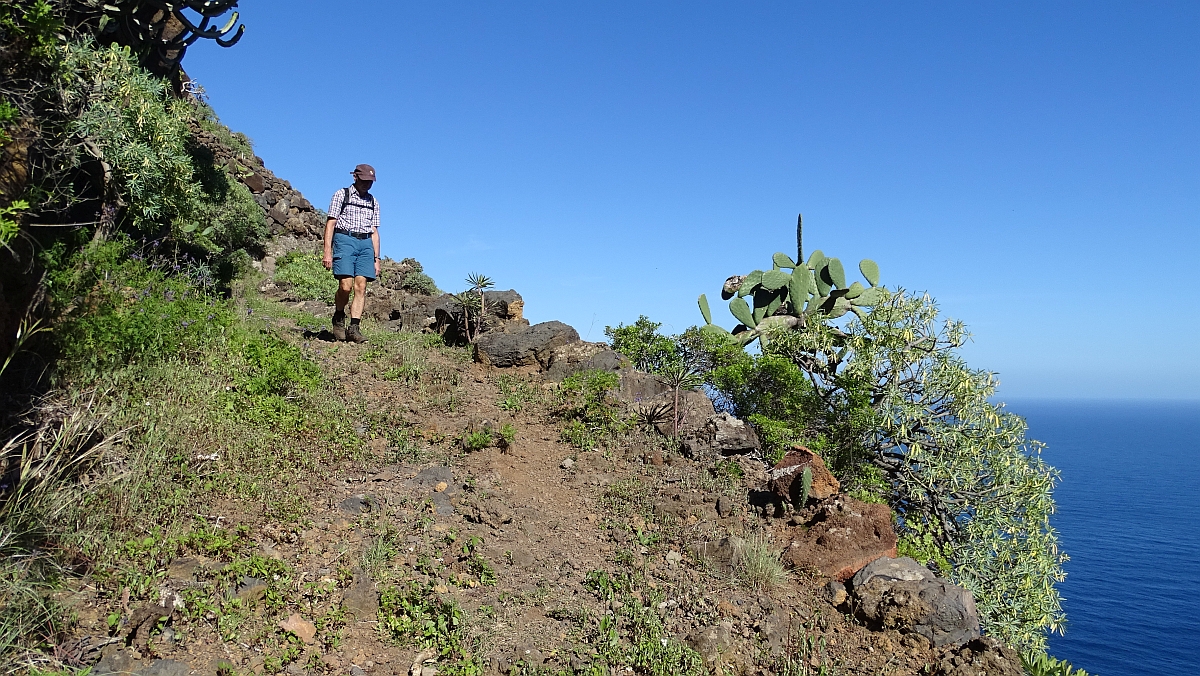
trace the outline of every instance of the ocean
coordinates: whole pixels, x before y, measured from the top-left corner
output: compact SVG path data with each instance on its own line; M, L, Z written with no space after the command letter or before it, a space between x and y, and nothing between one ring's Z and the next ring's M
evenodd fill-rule
M1050 638L1050 653L1098 676L1180 676L1200 673L1200 403L1092 402L1010 401L1006 409L1027 418L1030 437L1048 444L1043 457L1063 474L1055 493L1058 511L1052 521L1071 560L1066 564L1067 578L1060 586L1068 619L1067 632Z

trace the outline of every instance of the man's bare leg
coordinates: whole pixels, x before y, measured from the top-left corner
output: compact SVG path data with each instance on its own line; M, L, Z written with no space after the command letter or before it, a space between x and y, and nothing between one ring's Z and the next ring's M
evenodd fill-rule
M335 294L335 312L333 318L333 327L332 331L335 339L341 341L346 339L345 316L345 307L349 301L354 279L349 277L338 279L339 287ZM359 310L359 316L361 316L361 304Z
M350 318L354 319L360 319L365 305L365 292L367 281L366 277L360 276L353 277L353 285L354 295L351 304ZM348 278L341 281L349 282L352 281Z

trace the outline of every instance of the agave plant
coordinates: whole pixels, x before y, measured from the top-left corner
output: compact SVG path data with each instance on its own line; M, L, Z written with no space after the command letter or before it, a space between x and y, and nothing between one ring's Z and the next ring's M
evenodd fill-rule
M470 273L465 281L471 286L468 290L453 296L463 309L463 331L470 342L476 342L482 329L487 309L485 290L495 286L495 282L485 275L477 273ZM471 320L474 316L474 332L471 331Z

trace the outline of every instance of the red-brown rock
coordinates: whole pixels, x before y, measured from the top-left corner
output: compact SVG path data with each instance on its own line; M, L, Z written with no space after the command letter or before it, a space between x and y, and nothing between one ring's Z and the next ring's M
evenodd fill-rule
M815 516L804 527L796 527L791 534L793 542L783 555L783 561L794 568L811 570L828 577L844 582L869 563L883 556L896 557L897 537L892 526L891 511L886 505L864 503L844 495L838 495L824 501L819 507Z
M830 473L821 457L804 447L797 445L787 452L783 458L768 473L769 482L768 487L774 494L782 500L795 503L800 499L802 492L802 473L805 468L811 469L812 479L808 499L822 500L837 494L840 489L840 482Z

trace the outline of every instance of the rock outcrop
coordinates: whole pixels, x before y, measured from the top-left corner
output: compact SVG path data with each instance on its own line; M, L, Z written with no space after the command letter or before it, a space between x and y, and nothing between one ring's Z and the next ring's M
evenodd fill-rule
M837 494L840 489L840 484L827 468L822 458L803 446L797 445L787 452L781 460L768 472L769 488L780 500L802 506L798 504L803 492L801 479L804 469L809 469L811 473L811 483L808 495L809 499L822 500Z
M852 580L852 592L856 600L855 608L858 615L870 627L881 630L893 629L905 633L914 633L925 637L936 647L961 644L980 637L979 619L972 594L964 588L945 581L909 557L896 558L884 557L872 562L856 573Z
M836 495L819 504L813 517L798 526L791 534L792 543L783 555L784 563L801 570L810 570L843 583L874 560L887 556L896 557L897 537L892 526L890 509L885 505L864 503L844 495Z
M549 366L551 357L555 349L580 340L578 334L571 326L558 321L550 321L528 327L523 330L511 333L495 331L483 334L476 343L476 360L486 365L502 368L538 365L545 369Z
M193 123L190 130L196 142L212 153L214 164L224 167L230 176L248 188L266 217L269 231L274 236L289 234L300 239L314 240L322 238L325 221L324 215L287 181L277 177L267 168L260 157L249 155L227 145L223 139Z
M545 377L551 380L560 381L570 375L579 371L596 369L615 372L620 372L630 367L629 360L623 355L611 349L607 343L579 341L553 349Z

